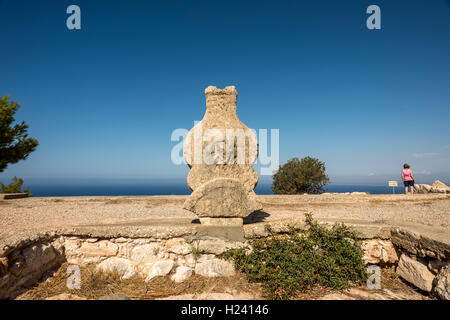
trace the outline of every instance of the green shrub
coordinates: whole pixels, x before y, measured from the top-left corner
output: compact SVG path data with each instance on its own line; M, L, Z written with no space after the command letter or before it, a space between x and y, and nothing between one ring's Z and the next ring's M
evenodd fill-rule
M11 180L13 181L7 186L2 183L0 183L1 187L1 192L4 193L29 193L30 197L31 195L29 192L29 187L28 187L22 191L21 191L23 183L24 183L23 179L15 177Z
M270 237L253 241L252 245L253 249L249 255L248 248L232 249L222 253L222 258L234 260L236 268L246 274L248 281L262 283L265 294L269 299L289 299L299 293L307 290L314 285L318 285L335 289L342 289L347 288L352 284L362 284L367 278L366 269L364 264L361 243L358 239L357 234L348 227L342 224L338 224L329 229L313 220L311 214L305 214L308 228L305 232L291 227L286 234L278 235L272 232Z
M272 191L276 194L296 194L307 193L316 194L321 193L325 190L323 188L329 181L329 179L325 172L325 164L317 159L309 157L305 157L300 160L297 157L290 160L282 166L280 166L277 172L273 176L273 180Z

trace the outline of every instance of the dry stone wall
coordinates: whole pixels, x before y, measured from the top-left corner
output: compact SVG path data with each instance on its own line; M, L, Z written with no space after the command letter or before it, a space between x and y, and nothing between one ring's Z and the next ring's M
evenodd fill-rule
M42 281L64 262L77 266L95 265L98 270L109 271L116 271L125 279L138 275L147 281L159 276L169 276L172 281L181 282L196 274L207 277L230 276L236 274L232 262L221 259L217 256L229 249L249 246L251 238L244 242L234 242L216 238L199 239L184 237L174 237L165 239L153 238L110 238L106 239L63 235L54 235L30 242L24 242L20 247L7 249L0 258L0 299L12 299L39 281ZM367 265L396 266L396 271L401 278L423 291L442 299L450 299L449 275L449 246L406 230L393 228L390 239L370 238L364 239L362 247L365 253L364 258Z
M220 239L188 240L181 238L160 239L144 238L116 238L106 239L59 236L50 240L46 240L10 251L6 256L1 257L0 264L0 299L13 298L37 282L42 280L49 275L65 261L72 265L83 266L95 264L98 270L118 272L122 278L127 279L135 275L139 275L148 281L155 277L170 275L172 280L176 282L183 282L195 273L206 277L229 276L234 275L235 271L232 263L218 258L217 256L228 249L242 247L247 243L225 241Z
M0 258L0 299L14 298L27 288L33 285L61 265L65 259L64 256L64 247L57 243L45 241L43 242L37 242L20 249L12 251L8 256L4 256Z

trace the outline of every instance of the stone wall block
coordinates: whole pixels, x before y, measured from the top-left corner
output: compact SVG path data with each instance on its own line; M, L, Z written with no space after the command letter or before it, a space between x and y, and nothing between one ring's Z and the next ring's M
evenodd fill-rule
M420 289L427 292L431 292L433 285L433 281L435 276L429 271L427 265L420 261L414 259L405 254L402 254L396 271L402 278L415 286Z

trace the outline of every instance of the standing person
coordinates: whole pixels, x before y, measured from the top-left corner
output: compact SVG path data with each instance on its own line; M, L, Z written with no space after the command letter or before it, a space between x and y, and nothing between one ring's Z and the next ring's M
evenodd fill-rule
M404 184L405 188L405 194L408 194L408 187L410 187L410 191L412 195L414 192L414 184L415 180L411 168L410 170L410 166L408 164L404 164L402 172L402 180Z

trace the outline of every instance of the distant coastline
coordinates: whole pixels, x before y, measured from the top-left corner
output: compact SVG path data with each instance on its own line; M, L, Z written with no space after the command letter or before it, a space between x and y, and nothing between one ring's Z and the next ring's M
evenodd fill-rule
M187 195L191 193L186 183L119 183L29 183L30 190L35 197L73 196L112 196L167 195ZM338 193L353 192L368 192L372 194L388 194L392 193L392 188L380 185L350 185L332 184L325 187L326 192L334 192ZM270 184L258 184L255 190L256 194L273 194ZM396 189L396 193L402 193L401 186Z

